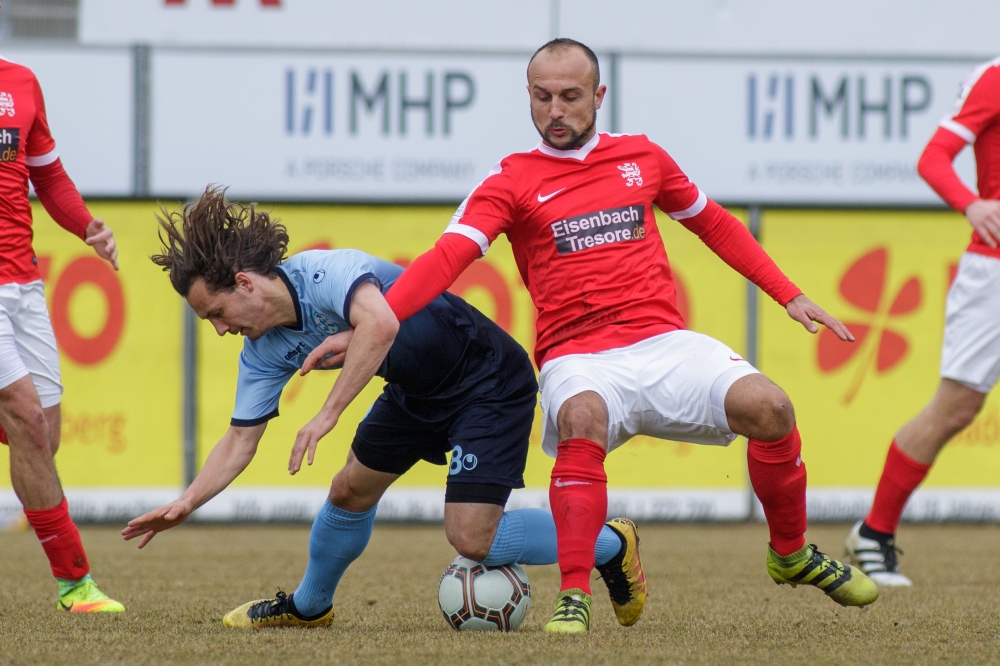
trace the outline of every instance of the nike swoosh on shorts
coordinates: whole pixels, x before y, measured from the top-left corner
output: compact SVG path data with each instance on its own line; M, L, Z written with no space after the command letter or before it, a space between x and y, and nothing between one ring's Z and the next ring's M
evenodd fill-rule
M562 188L548 195L543 195L539 192L537 196L538 203L543 203L555 196L567 188Z

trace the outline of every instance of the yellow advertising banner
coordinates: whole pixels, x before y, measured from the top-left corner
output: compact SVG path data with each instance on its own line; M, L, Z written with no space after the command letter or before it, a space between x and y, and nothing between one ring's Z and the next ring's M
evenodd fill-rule
M970 226L960 214L941 212L766 210L763 243L773 258L809 297L848 325L858 340L853 344L840 342L831 334L809 335L775 304L762 303L761 369L788 392L796 408L811 487L875 487L893 435L928 402L938 385L946 294L970 235ZM1000 487L1000 399L994 390L976 421L945 448L925 483L925 490Z
M354 248L405 265L434 244L453 212L451 207L346 207L282 205L271 210L288 228L292 252L315 248ZM335 373L315 373L289 381L279 404L281 416L270 423L253 462L236 483L243 486L326 485L344 462L357 425L381 390L382 382L376 379L345 413L334 431L320 443L315 465L292 477L286 472L289 453L296 433L320 408L335 378ZM695 236L662 214L657 218L678 279L682 308L692 326L742 351L745 339L744 280L710 252ZM724 449L637 437L608 458L607 465L610 486L622 488L686 488L741 489L745 487L744 448L740 443ZM509 246L502 236L484 257L464 273L452 289L488 315L531 352L534 340L534 308L520 278ZM200 454L203 459L228 426L234 401L238 354L243 340L231 337L220 339L207 323L200 326L199 355ZM528 487L547 488L552 462L540 448L541 410L536 413L525 480ZM448 470L421 462L397 482L396 487L443 487Z
M94 216L103 217L116 234L121 271L117 273L78 238L57 226L37 202L34 207L34 246L45 285L51 319L58 343L63 384L61 447L56 462L65 487L83 488L180 486L183 480L181 451L181 327L183 303L147 256L156 251L157 243L152 204L98 202L89 207ZM9 487L8 455L0 455L0 484Z

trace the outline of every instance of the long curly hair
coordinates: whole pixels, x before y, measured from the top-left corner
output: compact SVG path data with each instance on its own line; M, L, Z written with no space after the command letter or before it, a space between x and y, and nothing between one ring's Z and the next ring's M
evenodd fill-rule
M285 257L289 240L286 228L266 213L258 210L255 203L247 205L231 202L226 199L226 188L210 184L196 202L186 204L181 210L171 212L161 207L161 215L157 215L159 237L164 251L149 258L168 273L172 285L179 294L186 297L194 281L201 277L210 291L215 293L236 288L235 275L240 272L251 272L266 276L275 275L274 269Z

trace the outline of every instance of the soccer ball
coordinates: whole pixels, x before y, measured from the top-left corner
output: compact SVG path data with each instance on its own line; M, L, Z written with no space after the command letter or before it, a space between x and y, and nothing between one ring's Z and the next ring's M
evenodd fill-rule
M461 631L514 631L526 617L530 604L530 585L524 569L519 565L488 566L458 555L451 563L441 577L438 595L439 605L446 620L455 629Z

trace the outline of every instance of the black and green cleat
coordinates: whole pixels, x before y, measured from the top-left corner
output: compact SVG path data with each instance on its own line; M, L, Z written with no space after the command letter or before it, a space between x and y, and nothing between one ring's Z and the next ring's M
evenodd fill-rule
M772 579L778 584L788 584L795 588L799 584L815 586L840 605L862 607L874 602L879 597L878 586L860 570L831 558L817 549L814 544L807 544L797 551L787 556L780 556L769 546L767 558L767 569Z
M590 622L590 611L592 603L592 596L577 588L560 592L555 612L551 620L544 626L543 631L550 633L561 633L578 634L587 633Z

